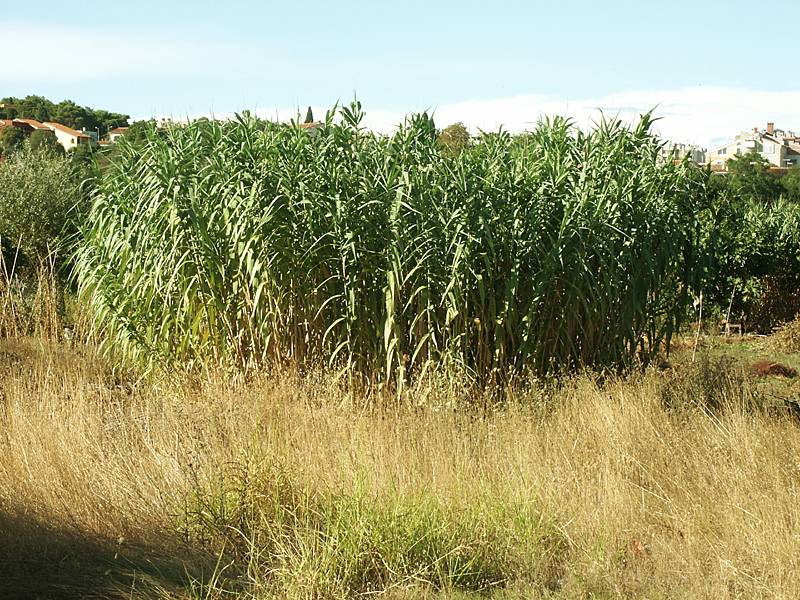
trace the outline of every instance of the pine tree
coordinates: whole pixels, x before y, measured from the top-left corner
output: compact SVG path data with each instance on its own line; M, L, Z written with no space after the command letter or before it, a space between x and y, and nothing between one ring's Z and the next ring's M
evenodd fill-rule
M312 110L311 106L308 106L308 107L304 123L313 123L314 119Z

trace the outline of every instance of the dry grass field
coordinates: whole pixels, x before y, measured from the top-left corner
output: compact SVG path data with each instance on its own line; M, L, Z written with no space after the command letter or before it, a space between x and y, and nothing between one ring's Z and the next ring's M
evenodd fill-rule
M298 377L289 373L251 381L142 381L109 367L88 348L45 343L31 338L0 342L0 595L4 598L347 598L380 595L389 598L800 598L800 426L776 398L800 398L800 388L793 380L755 379L732 351L704 349L695 365L680 361L671 369L604 381L588 376L479 398L443 381L411 389L402 402L363 402L326 375Z
M231 118L147 125L99 156L97 167L83 172L72 160L26 150L4 157L0 185L0 600L69 598L222 600L387 598L391 599L800 598L800 320L769 336L722 337L718 324L763 334L795 315L800 304L800 209L765 180L768 163L734 162L724 179L675 155L653 129L652 111L628 126L619 116L601 116L590 129L564 117L542 118L530 131L483 133L449 149L429 113L410 115L390 136L374 132L356 99L308 126L265 121L246 111Z

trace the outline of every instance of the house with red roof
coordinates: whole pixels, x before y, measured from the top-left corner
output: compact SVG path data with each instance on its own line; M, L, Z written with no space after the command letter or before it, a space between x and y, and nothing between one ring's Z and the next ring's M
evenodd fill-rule
M128 130L128 127L118 127L111 129L108 133L108 141L112 143L116 142L126 134Z
M49 128L42 123L33 119L24 119L16 118L14 119L0 119L0 128L4 127L13 126L23 130L27 134L40 129L49 130Z
M89 132L76 130L59 123L53 122L47 122L43 124L56 135L57 140L64 148L67 151L71 150L82 144L94 144L97 140Z

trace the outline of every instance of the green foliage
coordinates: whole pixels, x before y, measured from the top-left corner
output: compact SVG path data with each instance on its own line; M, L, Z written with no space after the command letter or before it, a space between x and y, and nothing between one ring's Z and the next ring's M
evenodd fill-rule
M796 166L789 171L781 180L780 182L785 192L786 197L796 202L800 202L800 166Z
M8 97L0 99L0 119L11 119L16 118L17 114L16 109L10 102L13 98Z
M193 490L180 530L191 543L225 551L228 569L248 569L256 579L250 581L256 589L273 592L255 597L355 598L376 594L383 590L423 585L430 590L491 591L502 587L520 568L544 585L553 584L568 544L553 522L529 502L498 505L484 498L473 498L470 505L455 505L429 494L373 494L357 488L344 493L318 493L298 484L286 468L260 465L246 470L247 478L234 475L220 478L213 485ZM223 585L233 578L220 573L211 580Z
M22 252L29 262L35 263L51 256L62 260L66 253L65 240L75 229L71 215L87 209L85 196L82 190L82 182L87 173L67 158L40 152L23 150L0 162L0 236Z
M730 305L733 320L741 320L751 329L767 334L780 323L792 319L800 308L800 203L800 169L794 169L781 178L769 171L769 163L758 154L750 153L729 162L729 175L711 175L707 188L713 208L704 224L710 255L715 258L705 295L725 316Z
M469 133L464 125L460 122L448 126L440 133L437 139L438 144L444 153L455 155L459 154L469 145L470 139Z
M728 305L732 306L732 319L745 321L757 330L767 333L780 322L793 317L798 308L800 284L800 205L784 199L775 200L768 206L760 199L744 199L722 189L712 203L713 207L704 223L709 254L715 259L707 283L706 294L711 303L727 311Z
M70 150L69 155L73 160L85 166L90 167L94 165L96 151L93 145L89 143L82 143L75 146L74 148Z
M308 107L305 118L304 123L309 124L307 123L312 123L314 122L314 118L313 113L311 106L308 106Z
M14 153L18 149L22 146L26 138L25 134L20 128L13 126L7 126L0 129L0 156L7 157Z
M129 115L111 112L104 110L94 110L98 130L101 138L106 136L110 130L120 127L127 127L129 124Z
M124 141L131 144L143 143L147 140L149 136L154 134L157 130L157 122L153 119L136 121L130 125L124 137Z
M58 141L55 135L52 131L40 130L36 130L31 135L29 139L29 146L32 151L39 152L44 152L52 154L61 155L65 153L63 146Z
M79 106L74 102L70 100L64 100L54 107L53 120L79 130L85 128L91 130L95 129L97 125L93 112L89 109Z
M37 120L41 122L50 121L53 112L54 106L52 102L41 96L34 95L30 95L23 98L19 98L7 97L2 100L3 103L9 103L14 106L13 112L14 112L13 118L25 118Z
M438 149L434 124L425 114L412 118L392 137L378 136L362 129L360 104L341 109L339 125L331 112L315 137L295 126L268 125L244 115L232 123L197 122L148 137L142 144L125 143L101 183L84 230L79 262L80 284L110 347L126 358L151 365L313 363L322 360L375 381L402 383L438 363L488 382L520 371L542 373L584 367L617 367L655 355L677 326L699 278L699 179L684 164L659 164L659 142L649 134L649 114L631 131L616 121L603 120L591 134L578 131L565 119L542 121L525 146L515 145L509 133L486 134L456 157Z
M781 188L778 178L769 171L770 163L759 154L750 152L728 162L729 176L729 188L733 193L742 198L757 199L763 202L771 202L780 196Z
M101 138L105 136L110 129L121 126L127 126L129 115L83 107L70 100L64 100L56 104L45 97L30 95L24 98L7 97L0 100L0 104L10 104L12 108L1 110L0 118L31 118L42 122L49 121L55 121L76 129L86 128L91 131L98 131Z

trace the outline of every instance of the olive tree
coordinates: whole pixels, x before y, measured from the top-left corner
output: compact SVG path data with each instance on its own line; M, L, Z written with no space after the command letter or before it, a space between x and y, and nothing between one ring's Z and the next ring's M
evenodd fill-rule
M54 154L23 149L0 161L0 235L6 248L11 247L19 251L28 262L34 264L49 258L61 261L66 254L65 240L74 230L74 216L87 207L87 199L83 183L88 174L85 168L68 158Z

